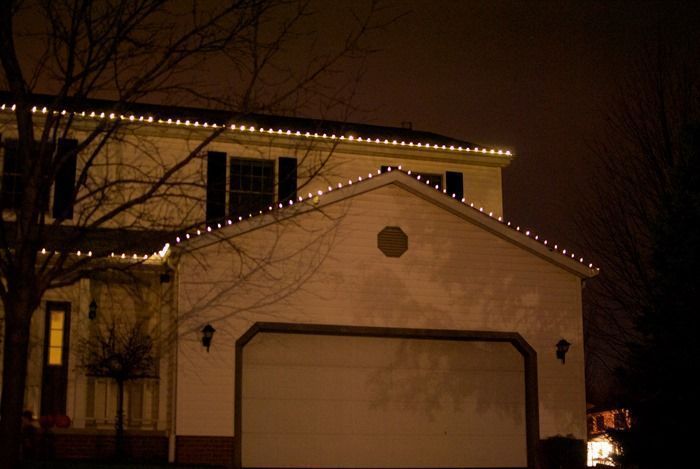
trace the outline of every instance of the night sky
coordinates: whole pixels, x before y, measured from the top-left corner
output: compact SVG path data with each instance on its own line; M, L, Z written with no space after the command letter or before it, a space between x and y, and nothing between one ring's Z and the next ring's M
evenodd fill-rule
M573 220L588 192L591 152L589 143L599 137L605 125L605 108L629 74L633 61L642 52L642 45L660 34L676 41L700 41L696 28L700 23L699 2L505 1L411 1L394 3L397 13L407 13L373 40L380 50L369 58L355 103L367 111L356 116L369 123L398 126L404 121L411 121L415 129L428 130L486 145L513 149L518 157L504 173L505 217L565 246L576 248L581 235ZM354 2L333 2L335 16ZM595 253L580 253L595 262Z

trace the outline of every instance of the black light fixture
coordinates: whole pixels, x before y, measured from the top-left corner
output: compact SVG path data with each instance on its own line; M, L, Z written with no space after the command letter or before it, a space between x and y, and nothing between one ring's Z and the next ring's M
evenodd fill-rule
M556 345L556 357L561 360L564 365L565 362L565 357L571 345L569 342L564 339L561 339Z
M216 331L214 327L209 324L206 324L201 331L202 333L202 344L206 349L208 353L210 348L213 336Z
M90 320L94 320L96 318L97 310L97 304L95 300L93 299L90 304L89 307L88 316Z

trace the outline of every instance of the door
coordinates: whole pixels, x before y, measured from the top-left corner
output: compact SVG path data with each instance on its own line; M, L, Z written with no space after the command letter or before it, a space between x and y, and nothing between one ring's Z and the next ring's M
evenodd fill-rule
M62 302L48 302L46 308L43 373L42 374L41 405L41 415L66 415L66 404L70 319L70 304Z
M243 347L242 368L242 467L373 467L396 468L427 467L523 467L527 465L524 364L522 356L510 343L381 337L372 337L263 332L258 334Z

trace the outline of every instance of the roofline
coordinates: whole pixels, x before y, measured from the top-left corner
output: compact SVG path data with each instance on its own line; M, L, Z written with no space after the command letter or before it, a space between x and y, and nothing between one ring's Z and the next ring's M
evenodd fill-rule
M513 153L509 150L487 147L429 132L393 127L327 120L245 113L198 108L139 103L129 103L95 99L65 99L56 110L51 107L56 105L54 96L35 93L32 97L32 112L70 114L85 120L121 120L129 123L189 129L219 129L227 126L227 132L250 135L262 135L296 139L301 138L335 143L366 144L374 147L414 149L497 158L505 161L504 166L512 159ZM0 111L14 111L13 97L9 92L0 90ZM115 106L124 108L116 111Z
M188 233L177 237L171 248L178 250L185 244L189 244L196 250L216 243L221 239L230 239L271 225L345 200L389 185L396 185L433 204L516 245L558 267L583 279L595 277L600 270L591 264L585 265L582 258L576 259L573 254L568 255L565 250L560 251L532 237L529 231L523 233L519 229L513 228L500 217L496 218L480 209L473 207L464 200L460 201L416 179L408 173L396 169L383 173L371 173L347 184L334 188L329 186L328 191L315 194L309 193L306 198L301 197L291 205L278 204L261 213L236 222L229 220L219 228L207 227L192 234Z

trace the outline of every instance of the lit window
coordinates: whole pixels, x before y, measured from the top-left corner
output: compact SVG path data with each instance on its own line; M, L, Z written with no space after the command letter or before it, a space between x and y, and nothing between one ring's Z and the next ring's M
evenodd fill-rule
M50 365L59 366L63 364L63 341L64 333L65 311L55 310L50 312L49 336L48 349L48 364Z

